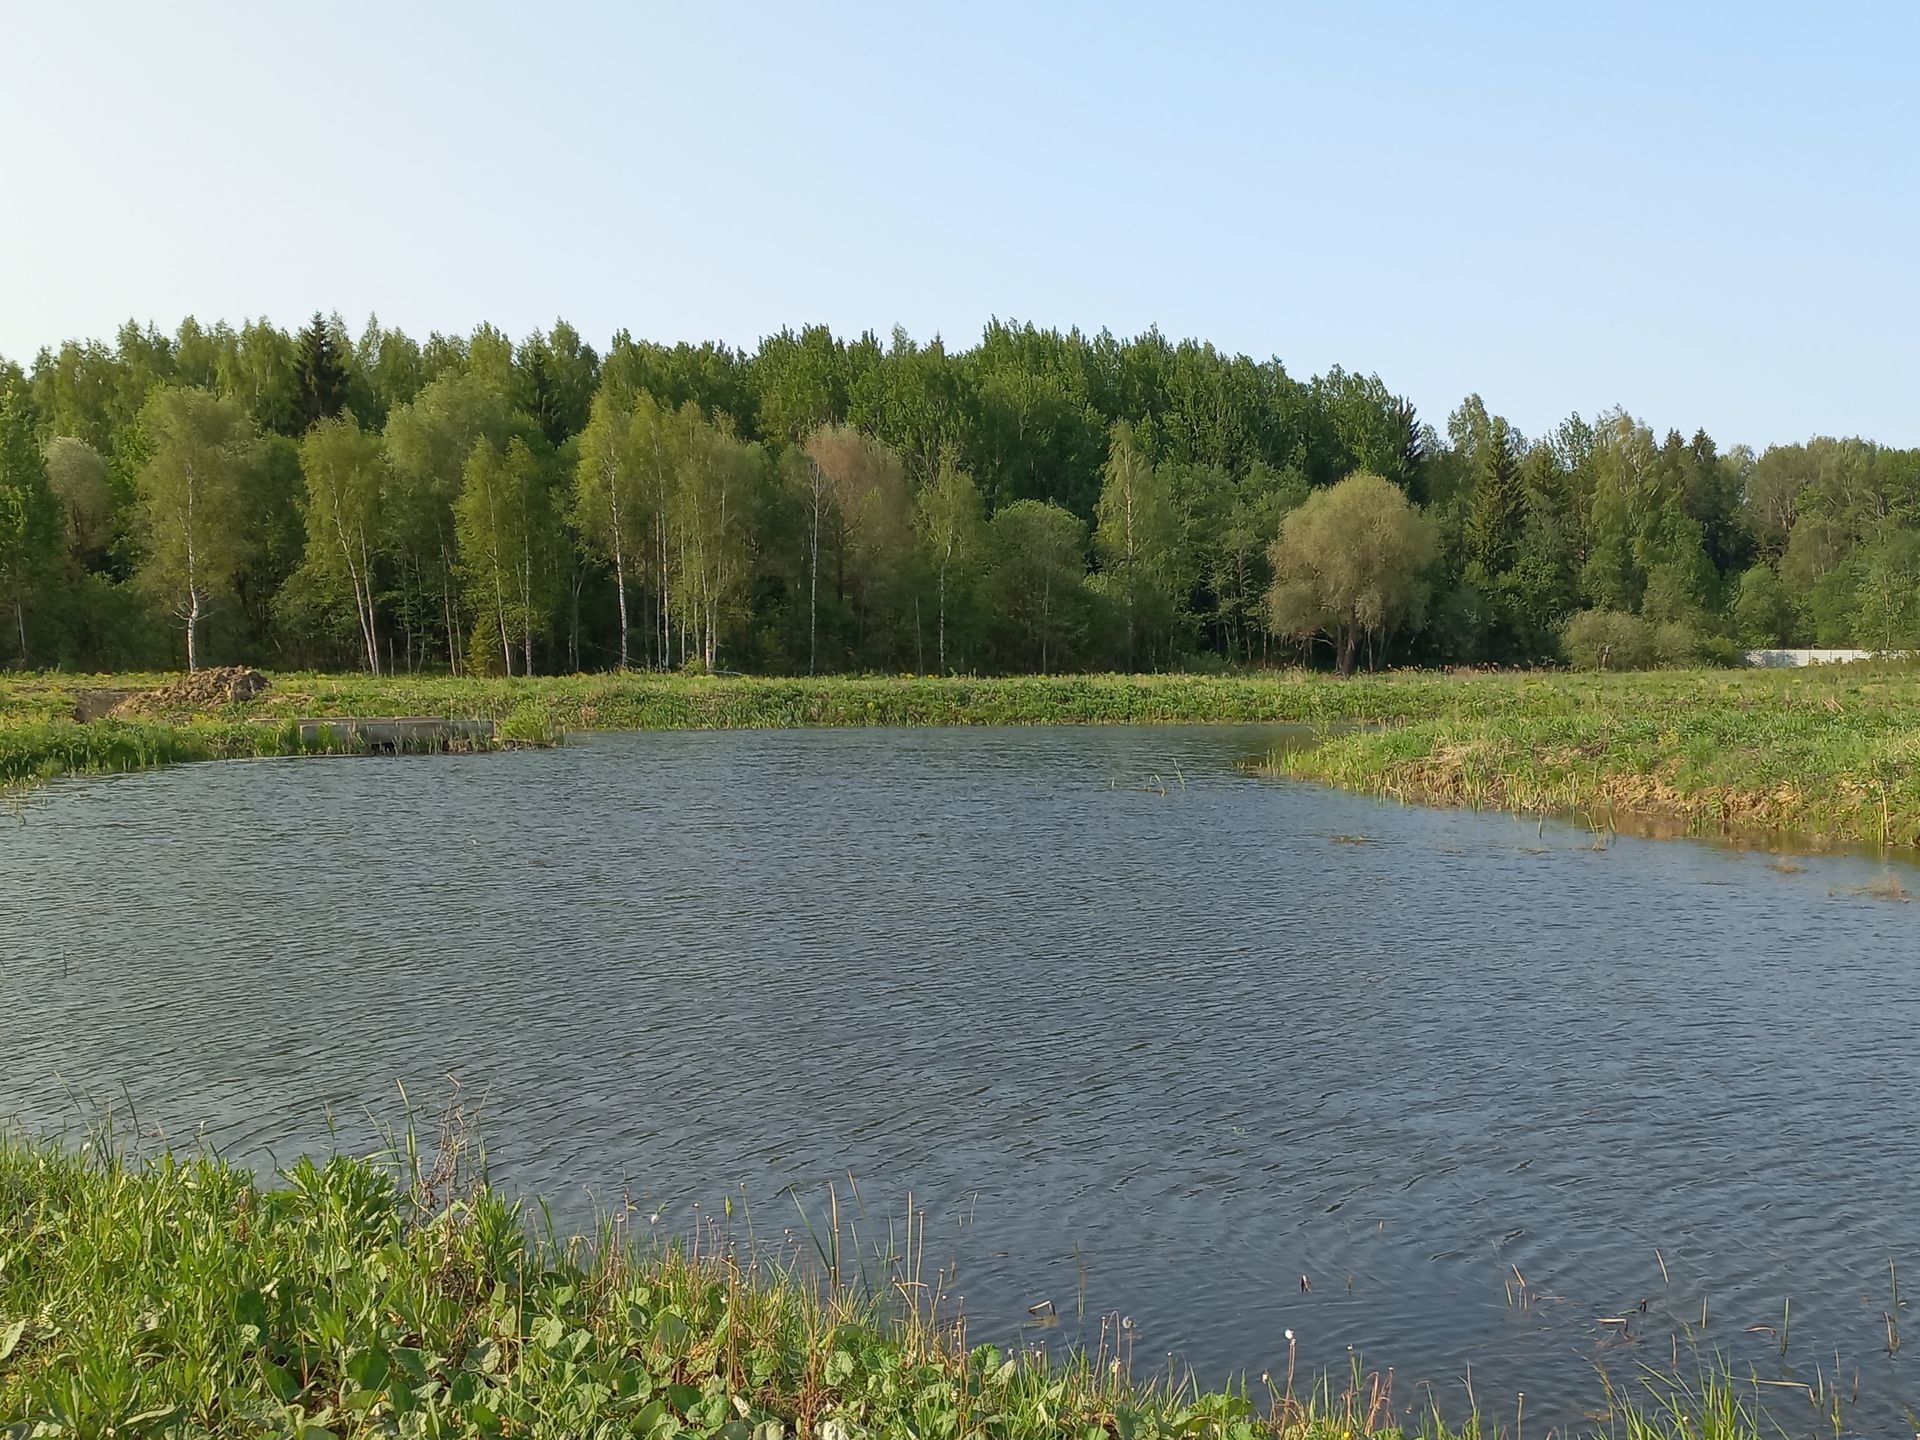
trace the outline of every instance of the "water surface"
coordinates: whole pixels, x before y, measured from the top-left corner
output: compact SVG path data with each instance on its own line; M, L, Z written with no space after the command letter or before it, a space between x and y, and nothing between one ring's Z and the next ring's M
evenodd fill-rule
M1245 774L1276 731L1188 727L693 733L589 737L565 750L457 757L246 762L52 785L0 824L0 1110L38 1127L72 1124L107 1102L142 1127L263 1165L333 1143L369 1144L368 1113L395 1116L397 1088L437 1105L453 1075L481 1110L497 1176L555 1198L563 1219L627 1197L665 1228L744 1193L764 1235L798 1227L788 1185L811 1205L855 1176L871 1239L910 1192L927 1209L930 1260L954 1263L976 1340L1010 1337L1043 1299L1065 1318L1025 1338L1058 1347L1124 1313L1145 1369L1171 1351L1211 1379L1283 1365L1291 1328L1303 1367L1346 1364L1346 1346L1394 1372L1397 1398L1459 1408L1469 1372L1482 1405L1563 1420L1642 1364L1664 1365L1708 1304L1703 1344L1769 1376L1859 1375L1861 1430L1883 1430L1920 1396L1909 1355L1886 1356L1887 1261L1916 1251L1920 909L1850 894L1883 873L1861 857L1808 858L1784 874L1764 855L1391 805ZM1785 1362L1766 1333L1791 1296L1793 1340Z

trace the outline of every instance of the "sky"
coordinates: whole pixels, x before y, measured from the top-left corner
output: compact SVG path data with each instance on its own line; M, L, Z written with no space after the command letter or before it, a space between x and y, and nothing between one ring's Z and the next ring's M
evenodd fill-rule
M269 318L290 328L318 309L427 334L492 322L518 337L564 316L599 347L613 333L742 344L805 322L971 344L991 316L1126 335L1151 326L1315 374L1334 364L1379 375L1435 425L1470 391L1529 433L1619 404L1654 425L1762 447L1824 433L1920 443L1920 4L1506 4L830 3L198 3L0 2L0 353L22 360L66 338L109 337L122 322Z

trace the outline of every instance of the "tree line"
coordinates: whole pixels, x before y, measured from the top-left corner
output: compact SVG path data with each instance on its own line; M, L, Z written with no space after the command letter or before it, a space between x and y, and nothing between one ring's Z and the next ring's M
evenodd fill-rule
M1129 340L994 321L970 350L812 328L769 335L753 351L615 337L601 354L564 321L516 342L494 327L420 341L371 320L357 337L334 315L304 325L124 326L112 342L76 340L0 368L0 644L15 665L118 670L241 661L275 666L522 674L622 667L730 669L773 673L1046 671L1310 662L1339 668L1411 663L1702 663L1733 658L1741 645L1920 646L1920 452L1827 437L1755 452L1651 429L1618 409L1529 438L1471 395L1437 428L1379 380L1338 369L1303 381L1282 366L1149 332Z

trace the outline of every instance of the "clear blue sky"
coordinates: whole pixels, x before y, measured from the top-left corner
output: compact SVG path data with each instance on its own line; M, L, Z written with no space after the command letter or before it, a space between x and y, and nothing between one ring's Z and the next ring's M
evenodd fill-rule
M266 317L291 326L318 307L426 333L490 320L518 336L565 315L599 346L612 331L749 344L780 326L814 321L971 343L990 315L1127 334L1152 324L1314 373L1334 363L1379 373L1436 424L1472 389L1530 433L1617 402L1652 422L1760 445L1824 432L1920 442L1920 5L1624 4L727 4L62 4L8 5L0 79L6 162L0 168L0 352L20 358L67 336L109 336L120 321Z

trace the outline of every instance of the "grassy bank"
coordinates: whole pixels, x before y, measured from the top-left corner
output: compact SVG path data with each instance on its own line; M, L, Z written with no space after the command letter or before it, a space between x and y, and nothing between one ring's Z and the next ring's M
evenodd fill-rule
M1777 830L1815 842L1920 845L1920 669L1884 666L1838 666L1799 671L1483 674L1396 673L1342 681L1303 671L1227 676L705 678L645 675L494 679L280 675L262 697L200 713L78 725L71 718L84 690L154 686L168 677L27 676L0 680L0 785L72 770L107 770L228 754L289 754L292 718L405 714L495 719L504 738L534 740L563 731L777 727L1236 722L1369 727L1275 759L1280 773L1404 800L1578 816L1602 824L1649 816L1682 831Z
M1353 688L1302 673L1247 678L1172 676L1021 677L986 679L839 677L812 679L708 678L635 674L524 679L275 675L271 689L255 699L183 712L156 711L137 720L74 721L75 708L88 692L151 689L175 676L28 676L0 680L0 785L28 783L70 771L107 771L221 756L296 753L295 719L408 715L493 719L505 741L538 741L569 731L854 726L1243 722L1331 723L1356 717L1389 720L1417 703L1431 681Z
M324 736L304 737L298 724L197 718L184 720L103 720L84 725L69 719L0 720L0 789L37 782L70 773L117 773L193 761L325 753L343 748Z
M1298 1397L1280 1385L1205 1394L1185 1385L1135 1383L1116 1349L1059 1363L966 1345L962 1327L930 1316L914 1255L895 1256L875 1294L823 1287L755 1258L746 1243L715 1227L678 1248L638 1248L615 1217L593 1241L532 1238L522 1209L466 1171L456 1139L423 1162L299 1161L271 1188L215 1160L161 1158L142 1167L16 1139L0 1139L0 1434L11 1436L625 1436L824 1437L1014 1437L1334 1440L1360 1433L1395 1435L1392 1401L1370 1377ZM1723 1385L1666 1413L1622 1410L1612 1434L1739 1439L1760 1433ZM1464 1437L1495 1433L1475 1423L1450 1431L1429 1417L1416 1434Z
M1411 802L1574 817L1603 828L1634 821L1677 832L1778 835L1805 844L1920 845L1920 676L1910 669L1831 668L1822 671L1661 673L1611 676L1560 676L1524 683L1516 703L1489 703L1488 681L1468 680L1444 709L1377 729L1332 735L1321 745L1274 758L1278 773Z
M1437 675L1384 676L1346 685L1304 670L1247 676L1131 675L965 678L907 677L719 678L637 673L524 679L274 674L272 688L255 700L204 712L228 719L420 714L534 720L559 729L658 730L880 725L890 726L1112 723L1303 722L1397 718L1434 709L1453 683ZM78 695L97 688L151 688L175 676L79 677L43 675L0 679L0 719L70 717Z

